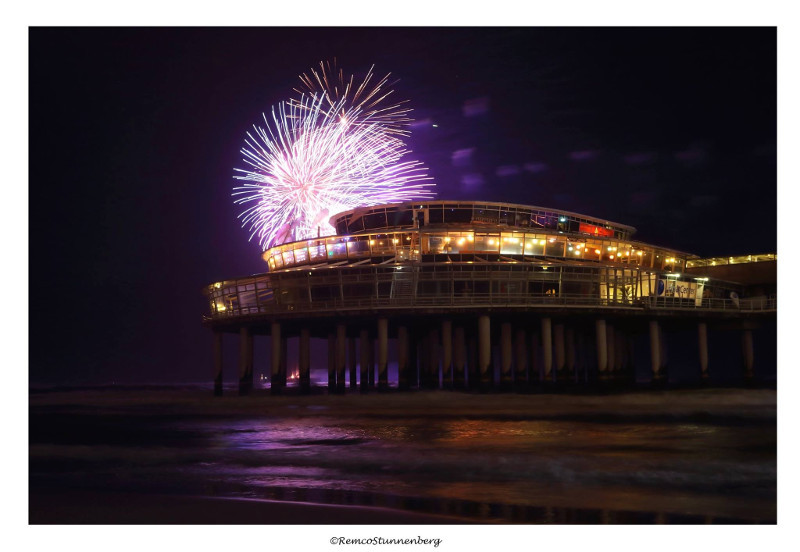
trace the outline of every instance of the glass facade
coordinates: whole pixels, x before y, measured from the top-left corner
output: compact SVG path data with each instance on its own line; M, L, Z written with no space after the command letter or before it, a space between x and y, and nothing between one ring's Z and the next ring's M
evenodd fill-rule
M526 228L537 228L609 238L629 239L636 230L632 227L574 213L544 208L510 204L433 201L435 202L410 203L358 209L337 215L333 221L338 235L345 235L384 229L397 229L401 227L419 227L427 225L460 224L503 226Z
M540 306L546 304L592 306L657 306L661 304L679 308L730 307L737 285L684 272L687 268L777 260L774 254L705 259L631 240L634 228L573 213L519 205L444 201L384 206L354 210L334 217L338 235L304 240L276 246L262 253L270 272L257 276L213 284L208 289L212 317L321 308L400 306Z
M387 265L342 265L333 270L291 270L214 284L208 288L211 314L220 317L281 311L358 306L437 306L480 305L519 306L549 304L565 305L642 307L642 303L682 308L775 308L770 306L732 302L732 292L740 293L741 289L734 284L655 270L624 265L588 264L581 265L553 264L469 262L421 263L409 266Z
M281 245L267 250L263 255L271 271L297 266L318 264L322 262L359 260L367 258L395 257L399 260L423 260L422 256L435 255L448 255L451 261L471 260L471 256L500 256L520 260L531 260L536 257L562 259L566 261L619 264L679 272L692 265L685 254L632 242L558 234L551 234L517 231L472 231L423 229L410 232L388 232L308 240Z

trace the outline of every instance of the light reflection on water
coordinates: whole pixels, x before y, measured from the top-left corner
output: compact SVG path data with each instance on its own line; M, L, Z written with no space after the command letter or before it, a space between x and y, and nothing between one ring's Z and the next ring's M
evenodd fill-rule
M322 500L372 504L374 494L466 504L481 503L519 507L547 506L661 512L688 515L707 515L768 521L774 518L775 465L762 450L765 442L764 429L686 424L591 424L562 421L433 420L411 418L395 420L360 418L340 419L302 418L202 423L200 427L180 427L208 434L219 454L215 463L191 466L192 473L217 485L221 492L237 496L321 500L312 490L344 491L347 495L328 494ZM730 498L732 494L748 498L747 507Z
M443 514L481 521L581 523L776 521L776 434L773 416L745 419L738 415L740 405L771 409L770 399L734 391L723 395L684 397L680 411L662 407L645 410L658 415L640 419L630 413L619 417L620 410L640 408L638 402L655 401L652 395L573 399L569 410L554 398L536 397L539 402L553 401L535 416L515 402L506 410L503 397L481 397L482 402L495 401L489 417L464 408L460 417L435 413L442 396L420 395L388 404L391 409L359 406L371 397L331 398L331 411L319 404L287 405L268 414L213 416L154 415L151 408L95 410L70 407L59 410L32 410L30 452L31 488L90 488L128 492L199 494L339 504L355 504ZM705 418L681 413L704 411L707 402L731 413ZM556 409L562 408L561 417L544 418ZM456 407L472 399L455 397ZM361 414L346 414L350 408L360 408Z

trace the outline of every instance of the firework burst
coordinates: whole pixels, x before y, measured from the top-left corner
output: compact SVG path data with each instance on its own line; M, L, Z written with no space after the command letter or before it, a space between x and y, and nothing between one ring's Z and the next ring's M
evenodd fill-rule
M432 184L420 162L404 159L409 153L401 140L386 133L381 124L368 122L358 109L344 109L345 101L331 102L325 94L315 97L304 97L297 101L280 103L271 113L271 121L264 115L265 126L256 126L248 133L242 153L248 168L238 169L235 178L245 182L234 189L235 203L247 207L240 215L243 226L250 226L251 240L256 236L263 250L280 243L335 233L328 220L332 214L360 206L407 201L433 195L429 188Z
M334 97L324 88L274 106L269 119L264 113L264 126L254 125L252 132L248 132L242 152L246 168L236 169L235 178L244 183L234 188L235 203L247 208L239 215L243 226L250 226L250 239L257 238L263 250L280 243L335 233L327 220L335 213L361 206L408 201L432 196L432 183L421 163L407 158L409 152L401 138L408 110L395 103L382 104L391 92L381 90L388 80L388 75L374 86L368 86L373 70L357 89L333 87ZM324 72L317 75L320 83L330 82Z

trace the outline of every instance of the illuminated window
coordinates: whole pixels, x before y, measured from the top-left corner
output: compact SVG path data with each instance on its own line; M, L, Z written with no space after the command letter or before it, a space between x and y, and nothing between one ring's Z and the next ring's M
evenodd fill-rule
M327 241L327 248L328 260L333 259L346 258L347 254L347 246L343 239L339 238L332 238Z
M432 234L428 236L427 241L428 247L425 252L433 254L438 254L445 253L450 240L448 236L436 234L437 235Z
M478 234L476 233L474 237L474 251L482 251L499 252L500 246L500 236L497 234Z
M370 252L370 240L366 237L353 238L353 239L347 243L347 248L348 256L354 257L369 256Z
M585 249L585 243L583 242L569 240L567 243L567 256L572 258L577 259L583 258L583 253Z
M524 241L524 235L515 233L503 233L501 236L501 248L500 253L505 254L518 255L523 253Z
M527 255L539 255L539 256L544 254L544 245L546 241L542 236L530 234L526 234L524 242L524 254Z
M545 255L550 256L561 257L565 256L566 240L562 237L549 237L546 244L545 249Z
M304 263L308 261L308 251L304 246L303 248L295 249L294 252L294 257L295 263Z
M473 249L474 238L472 233L463 233L451 232L446 239L449 240L447 243L449 253L457 253L469 251Z
M314 245L311 245L311 241L308 248L310 260L314 261L319 260L324 260L326 252L324 242L314 242Z

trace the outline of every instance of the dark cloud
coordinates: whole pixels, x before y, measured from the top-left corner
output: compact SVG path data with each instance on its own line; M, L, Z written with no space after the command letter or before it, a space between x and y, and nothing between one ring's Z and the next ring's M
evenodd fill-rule
M466 100L463 104L463 113L465 117L472 117L486 114L489 110L489 97L483 97L481 98L475 98Z
M546 163L538 162L529 162L523 164L524 170L531 173L539 173L547 171L549 167Z
M472 192L478 190L482 188L485 181L483 176L479 173L469 173L461 176L460 180L464 191Z
M519 167L515 165L504 165L496 168L495 173L500 178L507 177L519 175L521 171Z
M470 166L471 162L472 156L475 151L475 148L465 148L454 151L451 155L452 165L458 167Z

